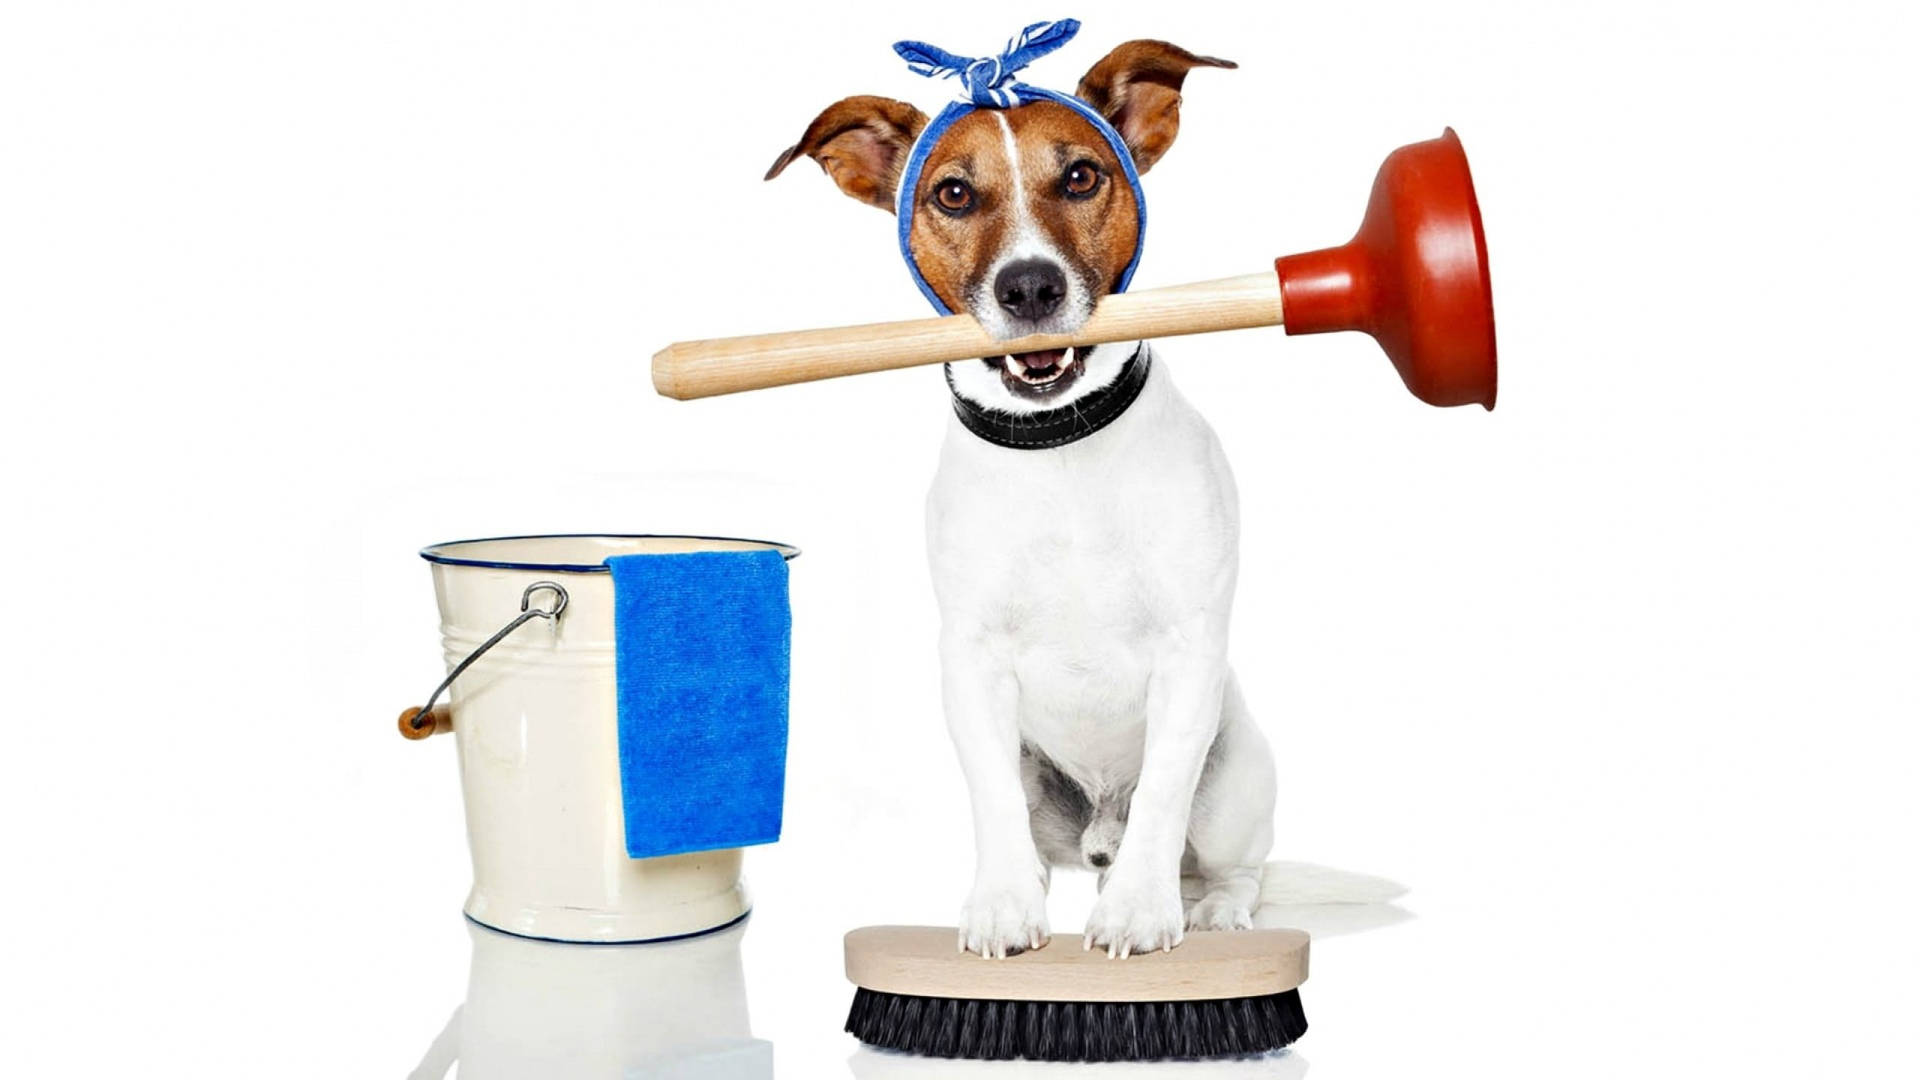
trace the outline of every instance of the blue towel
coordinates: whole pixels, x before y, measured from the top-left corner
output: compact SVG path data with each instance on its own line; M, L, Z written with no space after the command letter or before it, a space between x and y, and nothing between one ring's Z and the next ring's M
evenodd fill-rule
M606 560L614 582L619 745L628 855L641 858L775 842L781 831L788 716L790 617L787 565L778 550L613 556Z

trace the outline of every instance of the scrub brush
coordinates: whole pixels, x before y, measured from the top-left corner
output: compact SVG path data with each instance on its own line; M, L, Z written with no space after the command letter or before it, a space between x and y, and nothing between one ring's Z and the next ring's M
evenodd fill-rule
M853 930L845 938L846 975L857 989L845 1030L872 1046L943 1058L1101 1062L1250 1056L1288 1046L1308 1028L1297 989L1307 976L1309 935L1290 929L1190 932L1175 949L1111 961L1102 953L1054 944L996 961L956 952L952 927L875 926Z

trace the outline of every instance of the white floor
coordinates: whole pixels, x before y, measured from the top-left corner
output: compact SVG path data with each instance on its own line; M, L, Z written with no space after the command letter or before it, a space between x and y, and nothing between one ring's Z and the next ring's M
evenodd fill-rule
M1820 958L1819 924L1845 918L1845 905L1807 915L1806 926L1775 925L1731 910L1706 919L1682 897L1610 917L1576 895L1562 905L1521 906L1499 896L1436 895L1426 915L1418 890L1399 905L1327 905L1264 909L1259 924L1307 927L1315 936L1311 980L1301 989L1312 1029L1291 1050L1253 1060L1135 1066L937 1061L863 1048L839 1030L851 995L839 971L837 932L847 920L815 922L807 899L762 866L763 904L743 926L703 938L660 946L586 947L529 942L471 926L450 910L425 915L410 954L381 965L381 998L418 1002L414 1014L352 1037L424 1058L413 1077L990 1077L1134 1075L1147 1071L1226 1077L1644 1075L1837 1075L1848 1062L1876 1075L1890 1027L1857 1042L1797 1036L1801 1022L1840 1032L1870 1023L1866 1015L1845 1016L1847 988L1767 978L1791 964L1817 969L1866 963L1867 957ZM1062 926L1092 895L1091 878L1070 875L1055 885L1054 918ZM908 920L928 906L909 880L876 881L872 893L894 895ZM415 1064L393 1060L390 1076ZM1052 947L1078 947L1063 936Z
M832 971L806 967L817 950L790 950L752 920L696 939L649 946L574 946L517 938L468 922L469 954L463 992L447 1003L445 1023L421 1025L422 1056L410 1077L707 1077L723 1080L850 1073L857 1078L952 1076L999 1077L1138 1074L1139 1065L1066 1066L1036 1062L973 1062L927 1059L860 1046L838 1029L852 991ZM1339 979L1319 979L1303 993L1314 1030L1294 1048L1258 1058L1160 1065L1161 1070L1221 1077L1295 1078L1307 1074L1310 1049L1319 1042L1371 1037L1362 1024L1323 1022L1322 1015L1362 985L1350 973ZM1413 916L1397 904L1272 906L1259 912L1257 925L1303 927L1315 934L1315 968L1350 960L1350 937L1406 924ZM1079 947L1076 939L1063 936L1052 947Z

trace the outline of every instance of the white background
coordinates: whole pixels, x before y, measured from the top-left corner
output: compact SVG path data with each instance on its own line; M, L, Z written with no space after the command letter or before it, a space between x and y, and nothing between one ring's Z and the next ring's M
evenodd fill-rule
M1242 63L1191 77L1179 143L1146 181L1153 216L1139 287L1256 271L1275 255L1344 240L1384 153L1455 125L1471 156L1492 247L1503 371L1499 411L1427 409L1408 396L1368 340L1255 331L1168 343L1169 370L1221 433L1243 491L1244 555L1232 652L1283 763L1277 853L1405 880L1412 920L1321 946L1305 996L1315 1027L1283 1068L1315 1075L1893 1075L1912 1069L1920 515L1914 298L1913 17L1910 5L1444 4L769 5L435 3L9 4L0 18L0 359L5 371L4 837L6 1073L402 1076L465 992L469 944L458 910L468 879L452 744L398 740L391 720L441 673L424 543L462 536L577 530L727 533L794 541L795 687L786 839L748 857L758 907L741 946L753 1023L787 1078L845 1073L838 935L863 922L951 921L971 874L965 797L937 709L934 616L919 520L948 405L931 368L685 404L653 396L645 359L672 339L923 315L881 213L842 198L808 162L768 185L760 174L822 106L852 92L941 101L887 49L900 36L983 53L1028 20L1075 13L1087 28L1031 76L1064 90L1113 43L1153 35ZM1074 877L1055 891L1054 927L1078 927L1091 885Z

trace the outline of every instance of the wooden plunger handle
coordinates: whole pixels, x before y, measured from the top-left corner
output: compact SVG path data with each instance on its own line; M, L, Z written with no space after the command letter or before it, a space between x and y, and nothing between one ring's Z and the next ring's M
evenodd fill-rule
M1079 331L1070 335L1035 335L1009 341L996 341L969 315L676 343L653 355L652 380L660 395L683 400L904 367L1082 345L1278 325L1283 323L1279 280L1272 271L1218 280L1107 296Z

